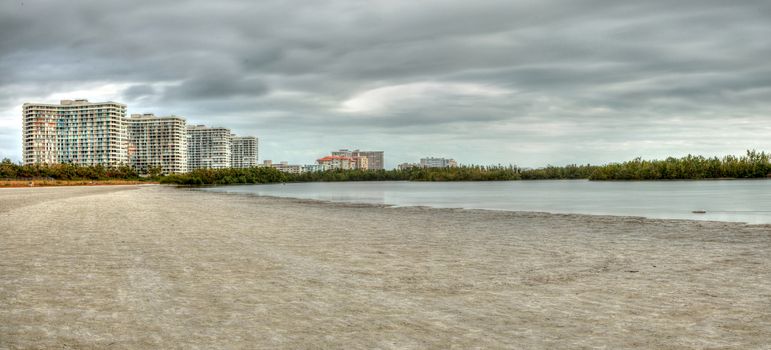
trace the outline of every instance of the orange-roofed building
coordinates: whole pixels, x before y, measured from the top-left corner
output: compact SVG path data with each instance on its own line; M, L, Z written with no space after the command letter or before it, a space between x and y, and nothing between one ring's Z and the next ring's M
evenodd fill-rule
M317 160L317 163L321 165L326 165L329 170L337 169L348 170L356 168L356 162L353 157L337 156L327 156Z

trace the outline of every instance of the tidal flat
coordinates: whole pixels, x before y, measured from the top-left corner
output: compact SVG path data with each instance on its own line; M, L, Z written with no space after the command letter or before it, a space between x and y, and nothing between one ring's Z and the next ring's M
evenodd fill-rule
M461 349L649 348L654 349L768 349L771 330L771 225L562 214L341 204L210 192L151 185L0 189L0 349L67 349L232 348Z

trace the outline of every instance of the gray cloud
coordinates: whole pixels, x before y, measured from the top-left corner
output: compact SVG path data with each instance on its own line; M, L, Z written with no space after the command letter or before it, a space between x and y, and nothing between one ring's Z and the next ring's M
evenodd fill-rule
M245 96L258 97L267 93L269 89L264 83L258 79L244 79L234 76L225 76L215 73L183 81L180 85L167 88L163 97L167 99L173 99L186 101L191 100L226 99Z
M153 86L145 84L139 84L131 86L123 91L123 97L130 101L135 101L140 99L151 98L157 93L156 89Z
M0 157L20 158L20 104L26 101L52 102L59 98L111 99L129 103L129 113L182 114L192 122L228 126L240 134L255 134L262 139L261 157L307 163L336 147L383 148L391 165L426 155L450 156L466 163L515 163L531 166L577 162L600 162L691 153L718 154L742 152L745 148L771 149L771 61L771 23L771 3L764 1L729 2L713 0L622 2L608 0L432 1L229 1L134 1L130 2L27 0L0 3L0 60Z

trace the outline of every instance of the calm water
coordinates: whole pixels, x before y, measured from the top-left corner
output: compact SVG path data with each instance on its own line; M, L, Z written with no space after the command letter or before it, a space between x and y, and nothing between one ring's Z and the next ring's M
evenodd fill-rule
M734 221L758 224L771 222L771 180L685 181L659 182L593 182L580 180L570 181L546 181L474 182L357 182L335 183L300 183L292 184L228 186L206 188L204 191L227 192L344 202L384 204L399 206L421 206L545 212L640 216L658 218ZM693 214L693 210L705 210L707 214Z

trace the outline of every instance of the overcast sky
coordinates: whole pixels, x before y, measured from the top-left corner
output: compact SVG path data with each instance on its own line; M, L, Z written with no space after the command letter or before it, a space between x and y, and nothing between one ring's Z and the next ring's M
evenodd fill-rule
M190 123L229 127L238 134L260 137L260 158L308 164L338 147L385 151L387 167L428 156L451 157L462 163L536 165L620 161L640 156L648 158L693 154L718 155L742 153L746 149L771 150L771 1L649 0L644 1L590 0L417 1L413 0L197 1L65 1L7 0L0 2L0 158L21 159L21 105L25 102L55 103L62 99L112 100L128 104L129 113L179 114Z

